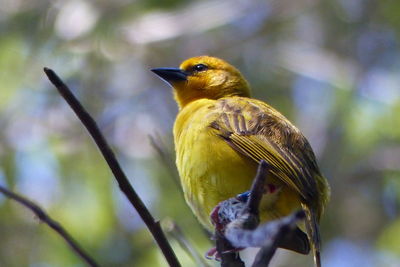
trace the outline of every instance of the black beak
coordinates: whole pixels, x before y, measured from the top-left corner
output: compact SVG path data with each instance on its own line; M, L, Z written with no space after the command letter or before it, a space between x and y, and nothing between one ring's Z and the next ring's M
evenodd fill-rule
M188 74L184 71L178 68L155 68L150 70L153 72L163 80L167 82L168 84L172 85L173 82L180 81L186 81L187 79Z

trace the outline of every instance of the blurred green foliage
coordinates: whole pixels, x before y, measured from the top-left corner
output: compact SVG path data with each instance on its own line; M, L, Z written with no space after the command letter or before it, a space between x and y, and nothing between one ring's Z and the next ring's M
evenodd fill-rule
M255 1L234 0L174 1L90 1L0 0L0 183L32 199L63 225L103 266L167 266L141 219L122 195L94 144L73 114L42 73L43 66L51 67L68 83L85 107L93 114L116 153L133 185L156 218L169 218L181 227L186 237L202 255L212 245L186 205L172 170L161 162L148 137L153 135L173 162L171 129L177 109L170 90L148 71L152 67L175 66L188 57L205 54L221 57L238 67L252 84L254 96L271 104L293 121L307 136L332 187L332 199L322 223L324 266L398 266L400 262L400 96L399 1L347 1L343 0ZM0 195L0 266L84 266L82 262L55 233L36 219L28 210ZM273 266L308 266L312 259L289 252L279 252ZM172 238L172 244L184 266L198 266Z

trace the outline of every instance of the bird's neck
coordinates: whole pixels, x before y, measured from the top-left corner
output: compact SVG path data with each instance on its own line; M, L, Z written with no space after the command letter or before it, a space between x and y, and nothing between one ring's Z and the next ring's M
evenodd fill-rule
M237 90L230 92L226 92L223 94L219 95L211 94L207 95L201 94L194 94L186 95L176 90L174 90L174 97L177 103L180 110L184 108L184 107L192 102L200 99L204 99L215 100L226 97L250 97L250 95L249 90Z

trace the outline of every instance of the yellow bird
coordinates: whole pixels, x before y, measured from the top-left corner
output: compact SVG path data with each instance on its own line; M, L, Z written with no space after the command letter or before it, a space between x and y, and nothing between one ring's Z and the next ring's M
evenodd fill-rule
M306 228L317 266L320 266L320 238L318 224L320 218L329 199L330 191L327 181L321 174L311 147L307 140L299 130L279 112L264 102L251 98L249 84L237 69L222 59L206 56L200 56L185 60L178 68L157 68L151 70L172 86L179 111L173 129L177 165L186 201L201 223L208 228L212 227L209 218L210 212L218 203L250 189L259 162L263 159L272 167L267 178L269 192L264 196L260 209L261 220L265 222L285 216L301 207L306 213Z

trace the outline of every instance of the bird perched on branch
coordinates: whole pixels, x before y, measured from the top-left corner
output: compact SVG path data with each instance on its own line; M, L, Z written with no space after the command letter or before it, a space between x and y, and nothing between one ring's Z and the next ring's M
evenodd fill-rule
M316 265L320 267L320 237L318 224L329 198L329 186L326 180L321 174L311 147L301 132L279 112L264 102L251 98L249 84L237 69L222 59L206 56L199 56L184 61L179 68L157 68L151 70L174 88L174 95L179 108L173 131L176 151L176 161L186 201L201 223L208 228L212 227L209 218L209 214L217 204L249 189L255 176L258 164L261 160L265 160L271 167L267 177L267 183L260 207L261 221L265 222L285 216L302 207L306 214L305 226L314 254Z

